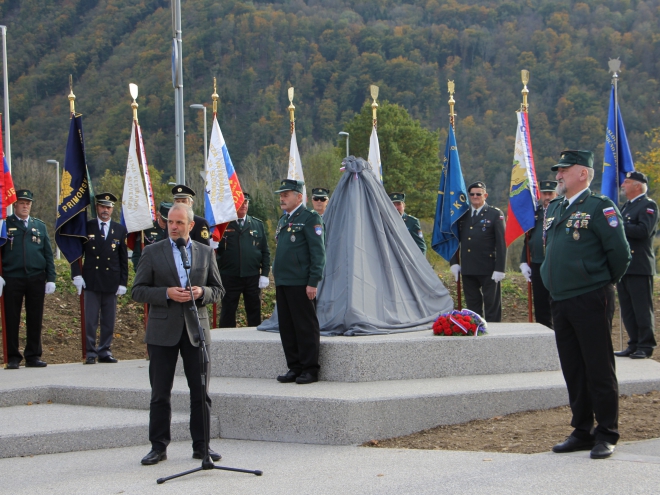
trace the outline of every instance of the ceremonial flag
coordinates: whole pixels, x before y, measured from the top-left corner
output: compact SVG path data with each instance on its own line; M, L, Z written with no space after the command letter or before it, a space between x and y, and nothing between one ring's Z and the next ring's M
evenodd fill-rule
M136 132L137 124L134 120L132 127L128 156L126 173L122 197L121 222L127 229L129 236L127 239L127 244L130 249L134 249L136 240L136 233L151 228L155 219L153 210L148 197L145 191L145 186L143 180L144 175L141 169L137 153Z
M539 197L533 155L527 112L518 111L517 116L518 121L510 186L508 211L505 232L505 240L507 247L519 237L534 227L537 204Z
M211 227L213 240L219 242L228 223L238 218L237 211L244 202L244 195L238 177L234 168L223 136L216 117L214 114L209 150L208 149L207 169L205 173L205 217Z
M370 138L369 150L368 157L368 161L372 167L374 173L382 184L383 181L382 174L382 167L380 155L379 142L376 127L372 126L372 132Z
M4 152L4 148L1 123L0 124L0 151L2 154L2 162L3 170L0 174L0 246L4 245L7 240L7 234L5 221L7 216L7 208L17 200L16 193L12 178Z
M69 263L73 263L81 257L83 252L83 245L87 239L87 233L86 229L87 215L86 208L91 204L92 196L85 156L84 145L84 137L81 116L72 117L65 155L64 166L61 181L60 201L58 207L55 232L56 243Z
M436 212L431 245L434 250L448 262L457 250L459 245L457 221L469 208L465 183L462 172L453 128L450 124L443 161L436 206Z
M297 144L295 128L291 135L289 163L287 178L294 180L304 181L304 177L303 173L301 160ZM305 207L307 203L306 186L303 190L303 204Z
M603 175L601 189L601 194L608 197L618 205L619 193L619 189L626 177L626 173L634 170L634 164L627 138L623 121L618 104L615 100L615 92L614 85L612 85L606 134L606 138L604 154Z

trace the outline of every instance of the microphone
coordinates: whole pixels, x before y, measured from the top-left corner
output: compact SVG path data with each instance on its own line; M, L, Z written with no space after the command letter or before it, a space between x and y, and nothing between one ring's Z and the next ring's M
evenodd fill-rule
M184 269L189 269L191 268L190 263L187 256L186 247L186 242L183 238L179 237L175 242L176 245L180 252Z

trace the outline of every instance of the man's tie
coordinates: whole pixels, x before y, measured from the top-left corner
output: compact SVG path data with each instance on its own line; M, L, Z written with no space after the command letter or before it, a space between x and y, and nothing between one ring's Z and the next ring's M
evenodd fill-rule
M26 230L28 227L28 225L29 219L25 219L24 221L23 219L23 222L25 226Z
M101 235L104 240L106 236L105 232L105 228L106 224L107 223L103 222L101 224Z
M569 206L569 201L567 199L562 202L562 214L566 211Z
M473 218L477 216L477 210L473 210L472 218L473 216Z
M241 230L243 228L244 220L242 219L238 219L238 225Z

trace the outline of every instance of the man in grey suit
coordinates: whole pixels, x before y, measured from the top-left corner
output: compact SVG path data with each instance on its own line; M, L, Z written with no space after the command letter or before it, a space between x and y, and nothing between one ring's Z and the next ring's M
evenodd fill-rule
M166 459L166 449L170 441L171 406L170 399L178 353L182 356L184 369L190 391L191 414L190 419L190 429L193 442L193 459L205 458L203 407L207 408L207 421L210 416L211 401L202 385L200 372L198 326L191 304L190 291L187 287L187 276L183 266L181 253L175 244L178 238L185 240L187 256L191 265L190 276L193 296L199 312L199 321L204 330L206 342L210 343L210 328L206 306L221 299L223 291L220 276L212 247L190 240L190 232L194 225L192 208L184 204L175 204L170 210L168 217L169 238L145 247L139 263L132 291L132 297L136 302L149 304L149 315L145 340L150 358L149 373L152 390L150 409L149 438L153 449L141 460L142 464L151 465ZM209 449L212 460L217 461L222 457Z

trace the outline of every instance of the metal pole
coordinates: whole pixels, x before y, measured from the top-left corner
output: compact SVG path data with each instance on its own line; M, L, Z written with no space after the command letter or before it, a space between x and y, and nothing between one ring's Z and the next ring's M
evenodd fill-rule
M344 131L342 131L338 133L339 135L347 137L346 138L346 157L350 156L349 155L349 133Z
M57 217L59 203L60 181L59 162L56 160L47 160L46 162L49 164L56 164L56 219ZM61 259L60 251L59 246L56 245L56 259Z
M10 172L11 170L11 155L10 132L9 100L8 81L7 57L6 40L6 33L7 29L6 26L0 26L2 34L3 64L3 77L4 93L3 97L4 101L5 137L4 141L5 151L5 155Z
M176 179L179 184L185 184L185 171L184 120L183 97L182 54L181 10L181 4L180 0L172 0L173 38L173 47L176 55L173 59L173 83L175 91L175 116L176 150Z

